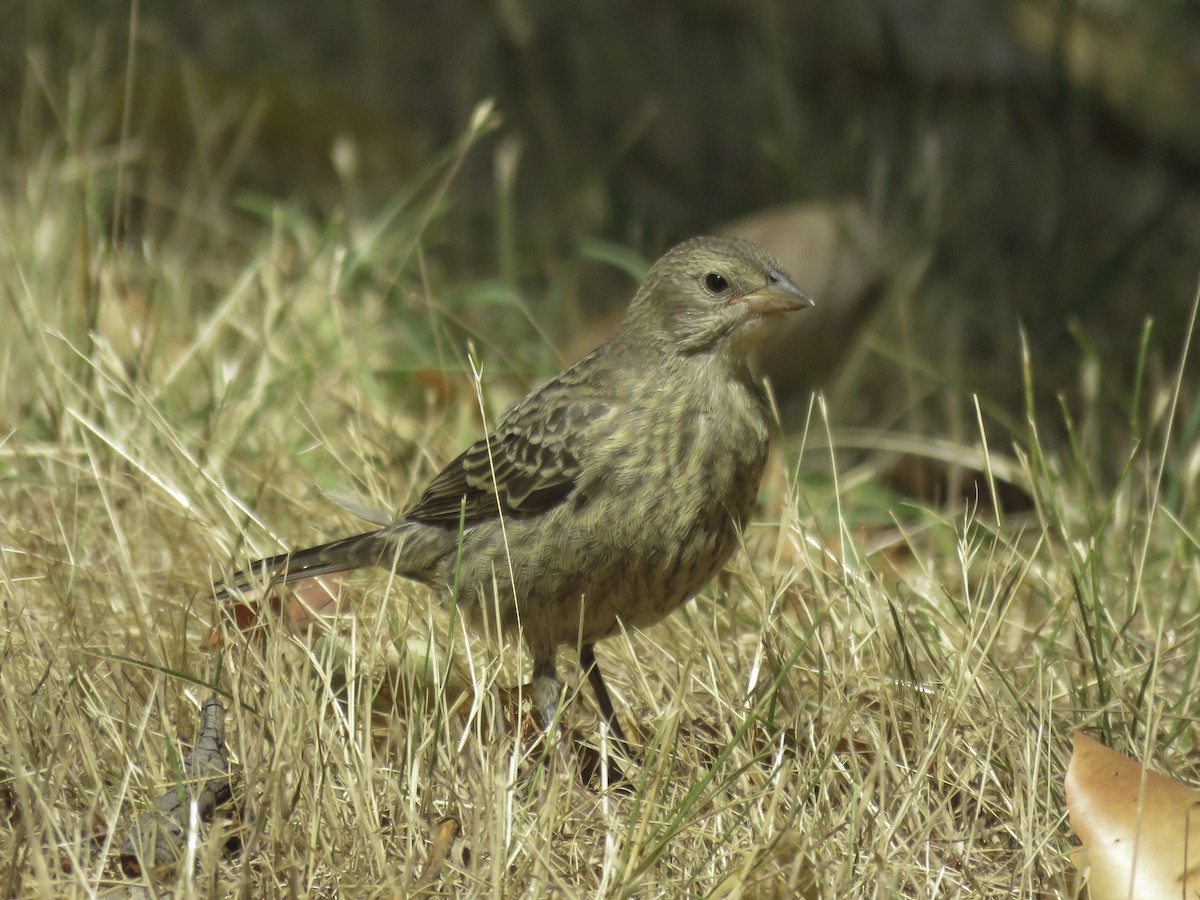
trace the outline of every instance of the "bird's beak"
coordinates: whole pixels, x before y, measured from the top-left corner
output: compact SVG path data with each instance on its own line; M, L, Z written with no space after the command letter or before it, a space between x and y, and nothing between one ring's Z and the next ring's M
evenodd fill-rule
M763 287L732 300L736 304L744 304L749 315L760 316L769 316L803 309L814 306L814 301L802 291L784 273L772 269L768 273L768 283Z

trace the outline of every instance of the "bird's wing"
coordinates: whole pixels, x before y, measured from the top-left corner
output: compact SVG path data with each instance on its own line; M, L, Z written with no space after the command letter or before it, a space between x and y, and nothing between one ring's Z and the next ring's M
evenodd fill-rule
M544 394L521 403L506 416L495 431L466 450L433 479L416 505L406 512L405 518L427 522L458 523L465 507L465 522L474 522L504 514L530 514L553 506L569 495L578 482L589 444L595 439L596 427L613 414L610 405L593 399L554 403Z

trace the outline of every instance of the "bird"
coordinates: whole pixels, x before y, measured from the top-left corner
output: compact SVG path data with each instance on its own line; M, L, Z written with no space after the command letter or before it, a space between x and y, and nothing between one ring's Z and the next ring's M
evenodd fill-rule
M360 568L379 567L445 591L476 626L521 637L532 660L534 705L545 733L552 731L565 690L556 665L560 647L575 648L616 747L633 757L594 653L594 643L621 630L650 627L694 596L732 556L752 511L767 458L771 419L766 391L752 372L751 353L779 316L814 305L769 252L746 240L705 235L677 244L652 265L613 337L512 406L492 429L435 475L413 506L389 526L256 561L213 586L215 598Z

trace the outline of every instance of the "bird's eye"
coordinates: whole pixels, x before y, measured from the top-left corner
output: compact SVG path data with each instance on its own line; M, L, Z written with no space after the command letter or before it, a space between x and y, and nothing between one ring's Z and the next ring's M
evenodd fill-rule
M727 281L720 273L711 272L706 275L704 281L706 289L714 294L720 294L725 292L729 286Z

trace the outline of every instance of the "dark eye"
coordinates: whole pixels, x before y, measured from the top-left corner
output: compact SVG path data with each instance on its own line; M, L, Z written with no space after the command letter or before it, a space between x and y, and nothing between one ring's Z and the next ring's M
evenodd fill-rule
M728 288L728 282L722 275L713 272L706 275L704 281L706 289L712 293L717 294L724 293Z

